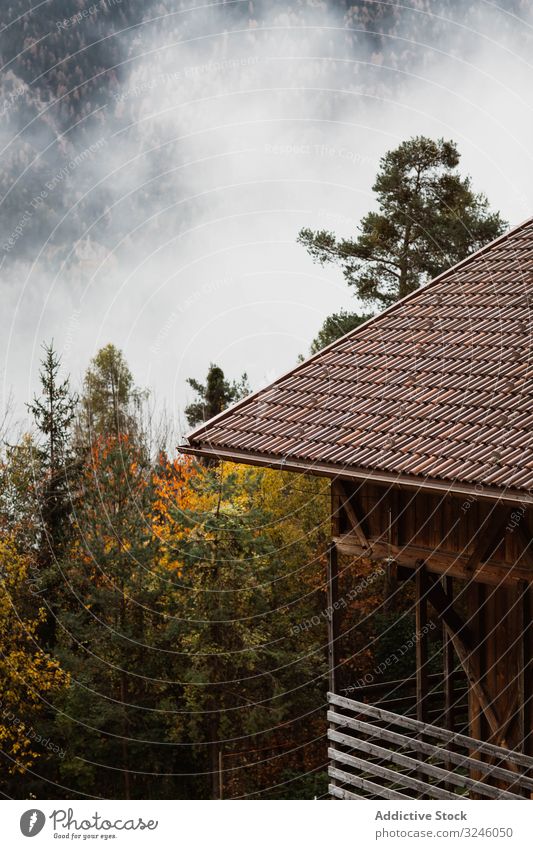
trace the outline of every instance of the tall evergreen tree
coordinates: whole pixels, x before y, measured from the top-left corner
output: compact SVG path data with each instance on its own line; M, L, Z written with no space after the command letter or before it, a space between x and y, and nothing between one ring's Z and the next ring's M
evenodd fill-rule
M71 492L75 478L70 445L71 428L76 414L77 398L71 391L69 377L61 381L59 375L61 362L51 343L43 345L44 354L40 373L41 393L27 406L32 415L41 438L32 460L35 490L40 518L39 527L40 535L37 558L42 574L42 581L50 590L48 601L48 614L43 634L46 643L51 646L55 641L55 616L54 609L57 605L56 593L58 582L56 564L68 531L72 500Z
M189 378L187 382L196 393L196 400L185 408L185 413L189 426L194 427L208 420L222 411L231 404L247 396L250 392L246 372L242 375L239 381L230 381L226 380L222 369L215 364L211 364L207 374L205 384L201 383L193 378Z
M68 376L63 382L58 381L61 364L60 356L54 351L53 342L43 345L44 357L41 363L40 379L41 387L41 397L34 396L33 400L28 407L33 416L39 432L43 435L46 441L45 454L47 467L52 478L63 469L68 450L68 443L71 426L74 420L77 401L77 397L71 391Z
M404 142L383 156L373 188L378 204L378 211L369 212L361 221L360 234L353 238L338 238L330 231L305 228L300 231L297 241L305 246L314 260L322 264L332 262L340 266L348 283L362 300L382 306L389 305L504 232L507 225L497 212L491 212L486 196L473 192L470 177L462 177L458 171L460 156L455 142L419 136Z

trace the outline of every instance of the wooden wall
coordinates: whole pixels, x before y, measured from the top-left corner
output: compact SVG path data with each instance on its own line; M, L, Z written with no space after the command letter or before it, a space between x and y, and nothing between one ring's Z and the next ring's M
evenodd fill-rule
M521 505L511 506L483 500L481 491L478 496L443 495L365 482L336 481L332 486L334 516L333 534L338 550L344 553L365 554L375 559L387 557L403 571L403 578L407 579L423 569L430 584L415 583L421 586L432 586L434 604L440 601L444 625L456 628L454 647L470 681L469 706L470 735L533 755L533 725L531 703L533 688L533 643L531 623L533 604L533 554L530 549L532 524L531 509ZM443 576L453 576L453 605L442 605Z

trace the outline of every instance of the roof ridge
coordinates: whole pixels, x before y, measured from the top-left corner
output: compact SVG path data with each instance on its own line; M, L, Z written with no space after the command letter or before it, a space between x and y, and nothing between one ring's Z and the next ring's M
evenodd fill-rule
M533 225L533 216L530 217L499 236L442 272L425 284L409 293L382 311L374 315L347 333L330 343L319 351L281 374L274 380L224 410L188 433L186 437L187 441L196 439L215 423L219 422L238 409L251 403L263 393L316 360L335 347L339 346L349 339L364 331L371 324L388 316L394 311L400 309L409 300L424 293L430 288L492 250L498 245L512 238L528 226Z

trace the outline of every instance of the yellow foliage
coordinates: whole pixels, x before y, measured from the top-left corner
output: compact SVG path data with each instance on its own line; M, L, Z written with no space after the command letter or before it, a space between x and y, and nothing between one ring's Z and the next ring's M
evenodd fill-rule
M22 771L32 765L38 756L32 745L32 723L41 711L43 698L48 699L61 688L68 685L68 677L60 667L59 663L41 650L36 641L37 630L46 617L43 606L35 607L39 598L29 558L18 551L13 540L0 538L0 734L1 748L11 759L11 772Z

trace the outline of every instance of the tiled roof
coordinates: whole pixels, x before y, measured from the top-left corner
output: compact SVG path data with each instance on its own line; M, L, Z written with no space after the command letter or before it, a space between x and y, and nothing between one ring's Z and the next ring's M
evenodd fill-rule
M492 496L506 490L525 492L533 487L533 389L530 296L533 301L533 218L471 256L253 395L196 429L187 439L193 452L293 468L303 468L322 474L344 474L418 483L422 481L460 490L475 487Z

